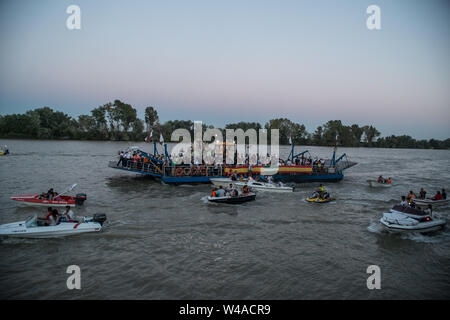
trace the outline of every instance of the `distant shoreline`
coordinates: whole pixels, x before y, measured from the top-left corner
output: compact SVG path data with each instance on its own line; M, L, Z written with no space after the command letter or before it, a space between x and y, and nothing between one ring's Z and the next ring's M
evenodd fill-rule
M164 141L169 141L173 132L177 129L186 129L193 136L194 121L188 120L170 120L160 124L157 110L149 105L145 110L145 120L137 118L137 110L130 105L119 100L107 103L92 110L90 115L81 115L76 119L62 112L46 107L30 110L23 114L0 115L0 139L52 140L59 141L75 140L80 141L100 141L143 142L146 137L151 137L159 142L161 137ZM321 146L330 147L336 144L340 147L361 147L411 149L450 149L450 138L445 140L429 139L416 140L409 135L380 137L381 133L373 125L365 125L361 127L357 124L344 125L341 120L330 120L316 128L315 132L308 132L303 124L294 122L286 118L276 118L268 120L265 124L241 121L237 123L228 123L222 128L217 128L202 122L202 130L213 129L219 130L224 138L227 129L235 130L240 129L244 132L251 130L267 129L267 143L270 144L270 130L275 129L279 130L279 145L288 145Z
M153 142L147 143L145 141L131 140L107 140L85 139L65 139L61 138L55 139L42 139L18 137L1 137L0 135L0 139L8 141L8 140L31 141L37 141L60 142L68 141L85 142L114 142L121 143L119 142L140 143L145 143L149 146L153 147ZM343 146L337 145L338 149L339 148L378 149L399 149L422 150L450 150L450 148L422 148L400 147L391 147L369 146ZM315 145L302 144L293 146L297 147L317 147L332 148L335 146L329 145L331 146L321 145ZM279 146L286 147L290 147L290 144L279 144ZM168 141L164 143L171 144L177 144L178 142ZM212 143L207 141L204 143ZM159 142L155 142L159 145Z

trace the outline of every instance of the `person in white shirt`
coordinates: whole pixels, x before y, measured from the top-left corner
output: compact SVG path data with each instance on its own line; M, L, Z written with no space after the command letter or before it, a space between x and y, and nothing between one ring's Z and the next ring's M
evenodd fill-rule
M428 205L427 209L424 210L425 213L428 214L433 218L432 206L430 205Z
M400 204L401 205L404 207L409 206L409 204L406 200L406 197L404 196L402 196L401 200L402 198L402 200Z
M70 220L74 221L75 220L75 216L73 211L72 211L70 206L66 206L66 210L63 214L62 216L66 218L68 222Z

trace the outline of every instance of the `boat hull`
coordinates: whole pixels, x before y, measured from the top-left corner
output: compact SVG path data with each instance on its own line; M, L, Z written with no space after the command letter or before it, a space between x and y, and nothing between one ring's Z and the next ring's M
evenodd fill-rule
M309 197L305 199L307 202L316 203L325 203L330 202L335 200L336 199L331 197L326 199L322 199L315 197L317 198L309 198Z
M246 202L255 200L256 196L256 194L251 194L246 196L228 197L208 197L208 201L212 203L217 203L236 204L241 204Z
M73 223L65 222L59 224L54 226L27 227L24 220L21 222L13 223L0 226L0 236L5 237L34 238L52 238L61 237L79 234L84 233L97 232L101 231L102 227L100 223L94 222Z
M266 183L262 183L254 182L256 183L248 182L242 182L238 181L240 182L234 182L233 185L237 187L241 187L248 186L250 189L259 191L263 192L267 192L288 193L292 193L294 189L293 187L282 187L274 185L270 185Z
M423 199L414 199L413 201L418 205L428 205L430 204L434 207L438 206L442 206L447 205L449 201L448 199L444 200L439 200Z
M446 223L446 221L441 219L435 219L431 221L427 222L421 222L416 225L403 225L387 222L384 217L380 219L380 222L385 229L392 232L420 232L422 233L436 231L442 229Z
M74 207L76 206L76 202L75 197L65 196L63 196L61 200L56 200L38 199L39 195L20 195L22 196L17 196L11 197L11 200L13 200L26 205L33 206L56 207L63 207L67 206Z
M374 180L367 180L367 183L368 181L370 187L377 188L388 188L392 186L392 184L390 183L379 183L378 181Z

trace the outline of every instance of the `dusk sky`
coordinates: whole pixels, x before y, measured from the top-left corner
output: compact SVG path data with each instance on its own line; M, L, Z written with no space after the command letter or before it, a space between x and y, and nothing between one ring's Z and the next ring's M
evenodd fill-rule
M156 106L161 121L180 119L199 120L221 127L226 123L242 121L257 121L263 123L275 117L285 117L305 125L310 133L327 120L340 119L346 124L373 125L385 136L406 134L416 138L430 138L445 139L450 137L450 1L427 1L400 0L304 1L101 1L24 1L0 1L0 114L22 113L37 107L48 106L76 117L117 98L133 105L142 117L145 106ZM66 8L73 4L81 7L81 30L69 30L66 26ZM370 30L366 27L367 7L373 3L381 8L381 30Z

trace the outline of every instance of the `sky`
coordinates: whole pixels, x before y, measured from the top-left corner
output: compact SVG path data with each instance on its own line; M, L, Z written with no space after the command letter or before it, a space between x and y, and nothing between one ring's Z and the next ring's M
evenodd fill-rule
M242 121L266 123L269 119L284 117L304 124L309 132L329 120L340 119L345 124L373 125L385 136L406 134L418 139L445 139L450 137L450 1L398 0L394 1L366 0L226 1L191 1L45 0L1 0L0 5L0 114L22 113L34 108L47 106L75 117L118 98L136 108L143 119L145 106L155 105L161 120L198 120L221 127L227 123ZM74 4L81 8L81 30L70 30L66 27L67 7ZM381 12L381 30L369 30L366 25L368 5L379 5Z

